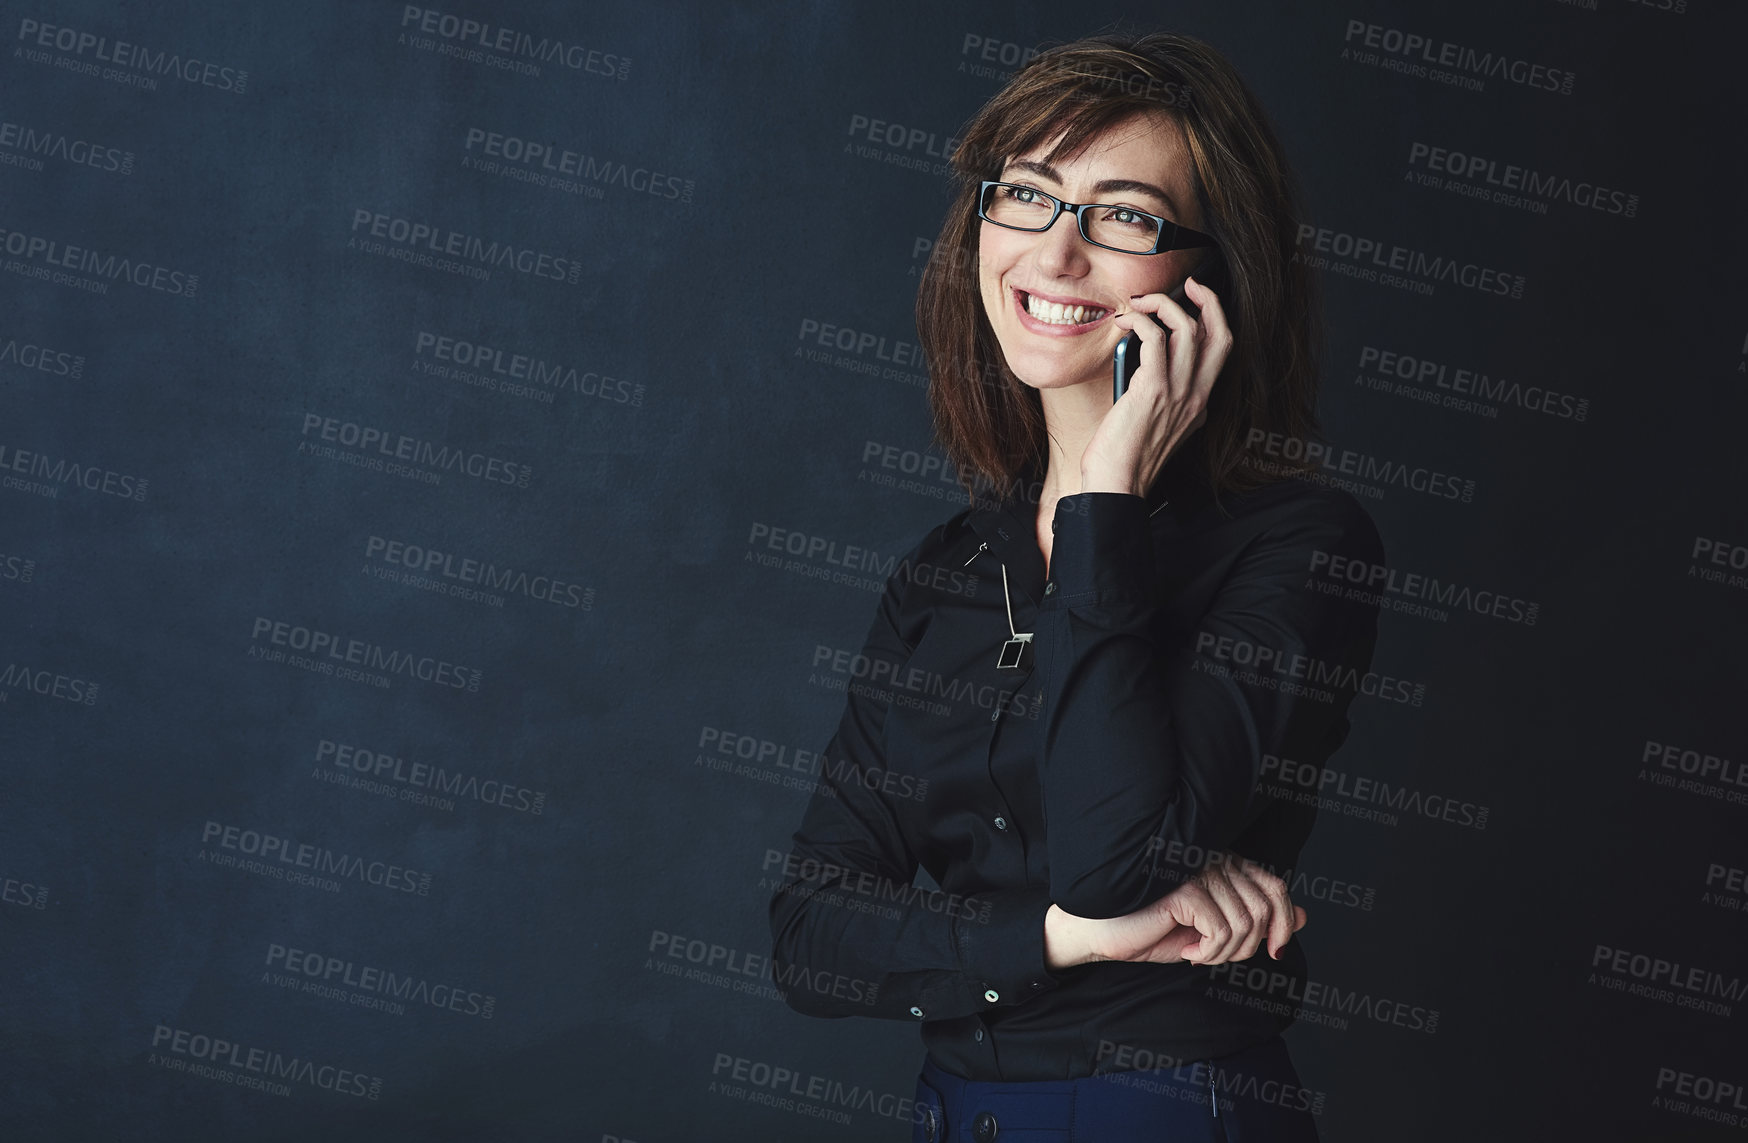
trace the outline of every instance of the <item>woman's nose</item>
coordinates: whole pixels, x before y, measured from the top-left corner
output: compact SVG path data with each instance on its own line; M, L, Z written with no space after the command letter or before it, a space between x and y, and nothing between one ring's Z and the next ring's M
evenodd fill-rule
M1065 209L1048 229L1038 234L1036 254L1037 263L1041 271L1054 276L1079 276L1087 266L1087 244L1078 229L1078 218Z

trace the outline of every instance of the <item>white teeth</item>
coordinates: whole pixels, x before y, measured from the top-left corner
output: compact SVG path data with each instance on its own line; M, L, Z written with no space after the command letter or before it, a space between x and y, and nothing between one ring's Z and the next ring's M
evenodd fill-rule
M1083 324L1100 318L1108 312L1104 308L1087 306L1067 306L1042 300L1031 294L1025 294L1026 311L1036 319L1050 324L1069 325Z

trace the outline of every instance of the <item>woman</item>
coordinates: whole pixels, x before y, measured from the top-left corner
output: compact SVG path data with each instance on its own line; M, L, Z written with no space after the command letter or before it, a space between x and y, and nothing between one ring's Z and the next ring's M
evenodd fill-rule
M1354 498L1291 471L1253 460L1248 443L1314 436L1317 313L1309 274L1292 260L1295 210L1284 158L1259 106L1222 56L1188 36L1085 39L1038 55L970 123L953 161L962 184L917 301L938 439L965 479L973 505L929 532L890 576L862 654L823 661L846 682L847 706L771 905L775 971L793 1008L816 1016L868 1015L918 1021L928 1053L916 1089L915 1140L981 1140L1026 1127L1034 1140L1314 1139L1315 1096L1300 1085L1281 1036L1308 974L1295 931L1306 919L1272 871L1292 868L1316 810L1257 790L1265 766L1320 766L1346 737L1353 680L1369 669L1377 610L1320 593L1308 582L1322 559L1385 560L1375 526ZM1112 350L1131 331L1140 339L1140 368L1113 404ZM913 888L919 867L942 889Z

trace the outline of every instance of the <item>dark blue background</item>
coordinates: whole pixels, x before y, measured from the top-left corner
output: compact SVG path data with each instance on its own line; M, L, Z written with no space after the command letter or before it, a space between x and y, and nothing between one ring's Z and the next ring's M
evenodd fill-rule
M922 1052L908 1024L810 1021L778 1003L647 968L657 933L766 953L764 861L797 823L806 794L696 764L708 727L815 751L830 737L842 699L807 681L815 646L859 646L875 594L750 563L757 524L897 554L959 506L948 483L923 496L865 481L867 443L929 449L923 390L796 357L808 320L912 342L917 241L936 235L948 180L846 151L857 115L949 136L997 89L966 37L1030 46L1102 30L1107 21L1192 32L1226 51L1268 108L1304 184L1308 223L1509 270L1528 279L1520 301L1442 285L1426 297L1325 273L1330 353L1322 410L1336 445L1474 479L1467 505L1397 489L1368 501L1396 566L1541 602L1534 627L1457 611L1443 624L1386 612L1376 666L1428 686L1423 707L1361 701L1335 767L1489 805L1485 832L1412 817L1391 829L1325 814L1303 863L1377 889L1370 912L1309 902L1312 975L1441 1011L1436 1035L1358 1020L1347 1032L1301 1023L1288 1034L1306 1086L1328 1093L1326 1139L1726 1138L1732 1130L1651 1106L1659 1067L1744 1083L1741 1022L1603 990L1587 980L1598 944L1748 977L1748 914L1699 903L1709 865L1748 866L1747 809L1638 778L1647 740L1747 762L1741 713L1743 594L1687 574L1697 536L1748 544L1739 429L1744 414L1739 8L1698 0L1676 13L1636 3L1107 4L1095 18L1045 4L509 4L443 9L628 59L623 79L553 66L525 76L407 46L398 4L9 4L1 8L0 121L134 153L127 175L56 159L0 166L0 228L197 273L192 298L112 282L106 294L0 272L0 340L83 356L78 378L0 361L0 445L148 479L144 501L64 485L54 498L0 488L0 664L98 683L90 705L7 685L0 707L0 878L47 888L41 903L0 902L0 1118L7 1138L782 1140L906 1138L902 1122L859 1110L845 1128L711 1092L723 1054L907 1096ZM1536 215L1403 181L1411 143L1452 147L1637 193L1632 219L1558 203ZM416 1005L397 1017L261 983L269 943L306 948L494 995L492 1020ZM1362 346L1415 354L1589 399L1583 423L1506 406L1489 420L1354 385ZM1348 20L1365 20L1573 71L1570 96L1492 80L1476 93L1341 60ZM384 212L578 261L575 285L499 270L484 282L348 250L354 209ZM246 657L260 616L478 667L477 694L398 677L386 691ZM444 812L314 781L322 739L361 745L546 793L541 815L463 800ZM230 823L432 873L428 896L348 883L329 894L204 861L205 822ZM298 453L310 412L503 458L533 469L525 490L448 474L435 487ZM295 1084L289 1099L163 1069L147 1060L160 1024L381 1076L376 1101ZM414 371L419 330L528 353L640 386L640 405L564 392L545 405ZM371 535L557 576L593 590L587 610L512 594L497 608L365 575ZM165 78L149 91L31 60L16 50L29 19L248 69L243 95ZM467 130L537 139L694 183L689 204L609 184L590 199L463 168Z

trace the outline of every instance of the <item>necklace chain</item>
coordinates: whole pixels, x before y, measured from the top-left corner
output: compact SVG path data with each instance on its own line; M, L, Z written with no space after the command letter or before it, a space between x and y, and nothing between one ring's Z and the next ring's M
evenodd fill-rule
M1005 563L1001 563L1001 567L1004 590L1004 600L1007 610L1007 618L1011 634L1014 639L1030 642L1034 632L1018 633L1013 622L1011 607L1011 596L1009 592Z

